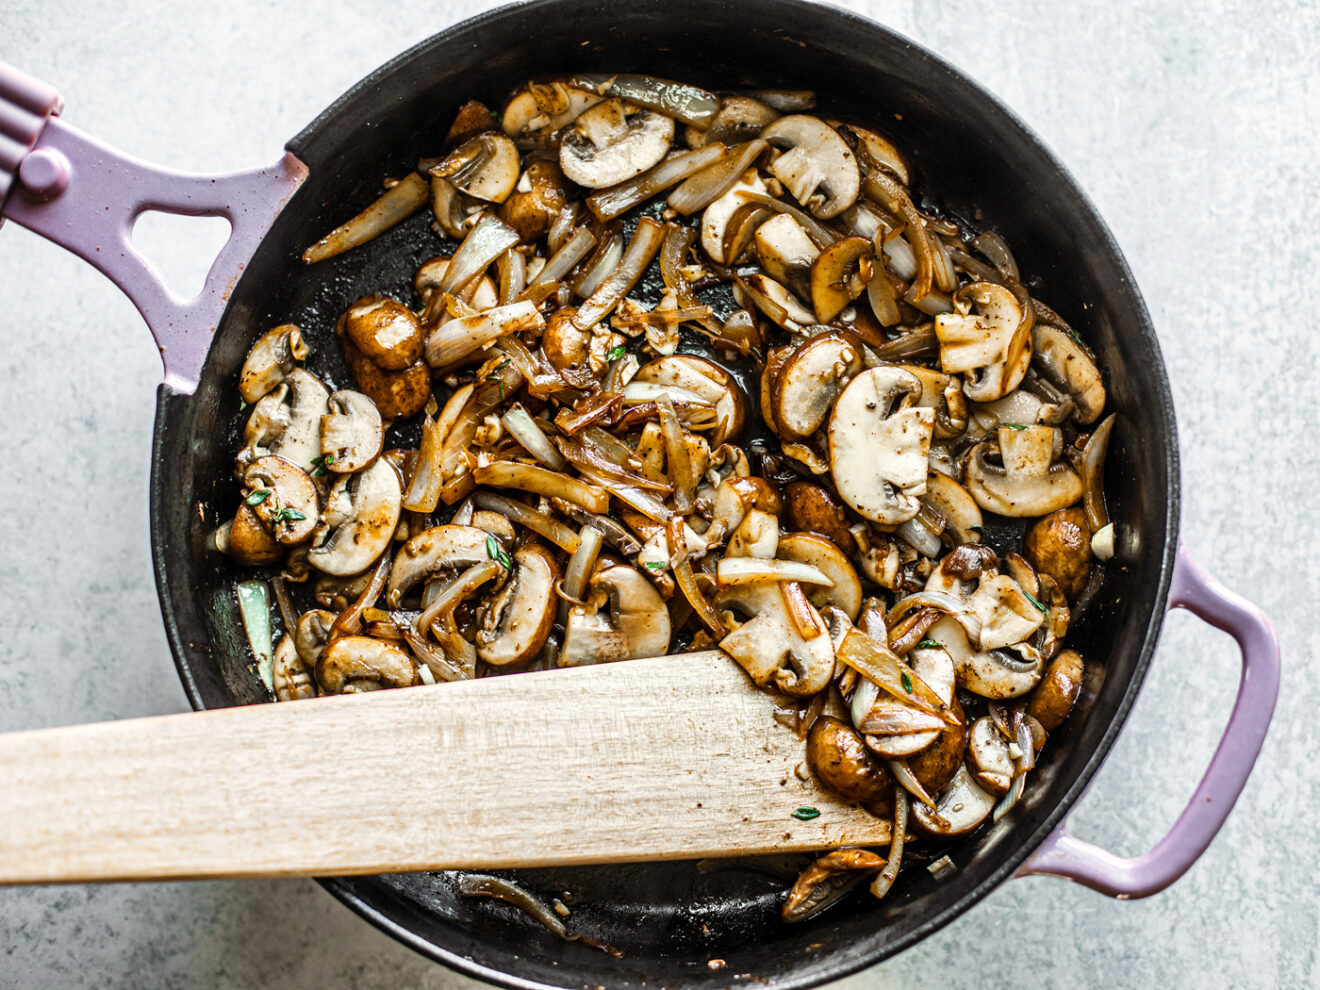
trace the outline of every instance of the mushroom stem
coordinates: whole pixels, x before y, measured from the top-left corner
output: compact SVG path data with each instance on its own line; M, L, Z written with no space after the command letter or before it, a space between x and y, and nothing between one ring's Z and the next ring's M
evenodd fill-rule
M373 607L385 588L391 567L390 554L386 553L379 559L368 584L349 608L340 613L332 625L327 637L327 644L341 637L358 634L362 627L362 612L367 608Z

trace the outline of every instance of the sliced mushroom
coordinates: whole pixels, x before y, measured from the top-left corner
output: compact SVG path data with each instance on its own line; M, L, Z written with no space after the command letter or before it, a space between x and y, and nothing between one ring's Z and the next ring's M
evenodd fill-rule
M238 456L240 471L257 458L270 454L278 455L305 470L310 470L320 455L320 422L327 410L329 391L317 378L301 368L294 368L286 375L283 383L261 398L255 405L245 427L245 446Z
M948 475L933 471L928 474L927 489L922 501L945 520L946 532L951 534L956 544L979 543L983 538L983 518L980 508L969 492Z
M436 226L446 235L460 241L486 212L486 204L462 193L444 177L432 176L431 181L431 204Z
M858 699L854 697L854 722L865 735L866 744L871 751L888 759L909 757L920 752L938 741L944 726L934 730L885 734L882 730L887 722L901 722L904 715L921 714L917 710L886 694L875 694L874 701L862 710ZM953 660L943 648L914 648L906 657L915 675L928 685L945 705L952 705L954 699L955 671Z
M1062 449L1061 432L1052 427L1038 426L1001 426L996 433L1004 469L1009 475L1027 478L1041 478L1046 475L1052 462Z
M514 93L506 103L501 118L504 131L510 137L525 136L536 133L557 131L571 123L587 109L601 102L601 97L590 91L561 80L542 83L529 83Z
M278 542L287 546L299 543L311 536L318 522L318 504L315 484L304 470L278 455L266 455L252 462L245 471L243 479L245 500Z
M850 801L854 801L873 814L882 817L891 810L894 794L894 780L887 767L868 752L860 735L850 726L836 718L822 715L813 722L808 733L806 752L807 765L817 780Z
M1020 643L1029 638L1044 621L1046 613L1030 599L1016 581L1008 575L983 575L976 591L967 600L967 604L980 620L980 646L982 650L993 650Z
M216 549L228 555L237 563L243 566L260 566L276 562L283 557L285 549L262 524L256 512L247 503L240 503L234 518L217 529L215 536Z
M777 377L774 389L775 419L783 439L802 439L812 436L820 429L840 393L863 368L862 356L858 347L838 333L826 333L809 339L785 361Z
M705 253L717 264L730 263L733 259L727 259L724 252L726 229L735 212L748 203L748 194L766 195L767 189L756 169L749 169L729 190L705 208L702 215L700 242Z
M758 273L748 276L742 283L749 291L740 293L735 286L735 298L739 299L740 295L751 296L746 300L740 300L741 304L756 308L778 325L791 332L796 332L814 323L814 313L809 309L785 286L767 275Z
M613 97L584 111L565 132L561 140L559 162L564 174L579 185L594 189L604 188L634 177L659 162L668 150L673 139L674 123L672 118Z
M795 480L784 488L784 504L789 529L820 534L830 541L845 555L850 556L856 551L856 542L848 527L848 523L842 506L824 487L808 482Z
M1062 724L1071 712L1080 693L1085 670L1084 661L1075 650L1068 649L1060 652L1049 665L1041 682L1027 700L1025 713L1036 719L1046 731L1052 731Z
M711 142L719 142L730 146L753 139L760 135L763 128L779 116L778 111L751 97L733 96L723 98L719 108L709 120L705 130L690 125L685 128L684 137L688 146L694 149L702 147Z
M421 682L416 667L411 657L401 649L384 641L364 636L347 636L336 639L326 646L316 665L316 676L323 688L329 693L342 694L411 686Z
M796 114L779 118L764 129L760 136L775 146L786 149L769 165L769 171L784 184L798 202L818 218L828 219L841 213L856 201L860 188L860 175L856 159L841 136L821 119L812 116Z
M517 231L524 243L532 243L546 234L554 220L566 203L565 177L556 163L548 160L539 160L529 164L517 181L512 194L502 203L498 216ZM616 238L620 251L622 247L621 239Z
M430 528L410 538L398 552L392 564L385 599L391 607L398 607L404 594L423 580L439 572L468 567L491 559L490 546L494 538L483 530L471 526L448 524Z
M390 545L400 518L402 492L398 474L387 461L379 459L362 472L339 479L327 498L323 521L317 531L317 538L308 552L309 562L322 572L338 576L345 576L359 573L371 565Z
M926 486L928 454L934 419L932 410L911 405L921 386L913 376L895 367L879 367L862 372L845 388L836 403L828 424L831 470L839 494L854 510L873 522L894 525L916 516Z
M772 685L778 690L794 696L809 696L827 687L834 665L834 648L826 625L808 604L816 624L810 635L804 635L791 615L782 586L776 581L722 589L716 596L714 603L727 627L737 626L720 641L720 648L740 664L758 686ZM739 625L737 620L739 614L746 617Z
M916 827L936 838L951 839L968 835L985 821L994 809L996 802L994 795L981 788L965 766L959 766L958 770L937 798L937 806L934 811L915 801L912 806L912 817Z
M467 195L487 202L502 203L510 196L519 178L520 160L518 150L513 141L501 134L483 133L471 138L449 153L428 170L431 175L445 178L457 189Z
M658 591L634 568L618 564L605 563L589 580L586 603L570 608L560 656L560 666L579 666L664 655L668 652L671 630L669 611Z
M1099 370L1087 350L1065 332L1056 327L1037 322L1032 330L1035 363L1047 378L1071 396L1077 408L1076 416L1079 423L1086 426L1099 418L1106 401L1106 393Z
M975 282L960 289L952 296L956 311L935 316L935 331L939 341L941 366L944 373L963 373L966 397L977 402L988 402L1002 397L1018 386L1031 361L1031 329L1014 295L1004 287L989 282Z
M778 521L776 517L760 510L754 509L748 511L729 540L725 554L725 558L751 557L769 560L775 558L777 552L779 537Z
M862 159L881 166L893 174L896 179L904 186L910 185L910 170L905 157L895 145L873 130L854 124L840 124L830 121L843 136L854 140L863 153Z
M328 413L322 417L320 431L321 437L322 465L331 472L348 473L360 470L378 456L383 446L383 430L380 415L374 403L364 394L349 390L342 390L332 394L327 403Z
M988 434L1002 425L1011 425L1020 426L1040 423L1045 405L1039 397L1023 388L1017 388L1001 398L987 403L973 403L971 407L972 416L976 424Z
M832 582L832 586L815 586L804 589L813 605L820 609L831 604L843 611L851 622L855 622L861 609L862 589L855 570L840 549L824 537L809 533L792 533L779 538L776 555L779 559L798 562L816 568Z
M1008 743L996 727L993 719L987 716L976 721L969 734L968 745L968 764L975 780L983 788L993 794L1001 797L1007 793L1017 772Z
M1083 486L1079 475L1066 463L1058 462L1049 466L1043 475L1018 473L1011 473L1001 464L994 464L988 459L991 453L998 450L997 443L980 443L970 451L966 467L966 488L982 508L1008 517L1030 517L1046 515L1077 502L1082 496Z
M872 277L875 252L871 241L861 237L848 237L840 240L821 251L810 269L810 294L817 321L822 324L829 323L862 294Z
M902 369L911 373L921 382L922 391L915 404L919 406L932 408L935 412L935 424L933 436L935 440L946 440L961 436L965 433L968 423L968 408L959 378L920 365L903 364Z
M1051 660L1058 654L1060 646L1067 634L1071 619L1071 614L1066 597L1055 580L1048 575L1040 575L1038 600L1046 607L1045 620L1033 640L1033 644L1039 651L1045 660Z
M928 637L940 643L953 659L958 686L986 698L1001 700L1024 695L1041 681L1045 664L1033 648L1025 644L1019 644L1014 648L1018 654L1001 649L982 651L972 646L961 624L954 617L945 616L935 623L928 632Z
M744 418L742 394L728 372L709 360L691 355L676 354L651 361L639 369L633 381L683 389L695 393L715 408L718 425L708 441L712 447L718 447L742 431Z
M280 641L274 653L272 672L272 681L274 694L279 701L289 701L315 697L317 693L316 683L312 673L304 664L295 646L293 637L286 634Z
M1070 600L1075 600L1088 583L1091 569L1091 535L1083 509L1074 506L1057 510L1035 523L1028 532L1024 542L1024 550L1027 557L1041 574L1049 575Z
M382 369L392 371L403 370L420 358L424 344L423 328L420 319L408 308L390 297L381 295L369 295L358 300L345 311L343 322L343 331L361 353Z
M821 252L795 218L786 213L776 213L756 228L754 239L757 257L765 271L773 278L786 286L802 299L810 299L812 287L812 267Z
M297 326L286 324L274 328L262 336L250 350L240 373L239 391L243 401L252 404L280 384L297 361L303 361L310 351Z
M500 591L483 609L475 640L478 659L495 666L506 666L524 663L538 654L544 646L554 621L558 603L554 587L559 579L559 569L553 557L543 548L533 543L518 549L512 556L513 570Z
M309 670L314 670L323 650L329 639L329 635L338 613L323 609L313 609L304 613L299 617L294 635L294 644L300 658Z

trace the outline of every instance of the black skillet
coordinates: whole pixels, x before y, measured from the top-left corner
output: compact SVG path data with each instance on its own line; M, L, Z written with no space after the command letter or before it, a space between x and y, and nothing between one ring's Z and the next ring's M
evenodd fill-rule
M474 17L409 50L359 83L288 144L287 156L273 168L224 177L170 174L120 155L52 116L61 106L54 91L0 63L0 198L5 216L78 252L122 286L150 324L165 362L154 433L150 512L153 559L167 633L187 695L197 709L268 701L240 625L234 594L237 572L205 546L207 535L237 504L230 471L241 418L235 381L245 351L274 323L297 322L314 345L313 371L341 384L350 382L330 335L335 316L359 295L380 290L407 294L413 269L439 247L420 216L359 250L309 269L298 258L307 244L376 198L382 176L402 174L436 148L459 104L473 96L494 105L528 77L582 70L644 72L717 88L812 88L831 113L877 124L913 158L917 188L935 193L929 205L1004 234L1038 292L1081 332L1107 370L1110 406L1120 414L1109 453L1107 492L1123 551L1108 571L1096 609L1072 636L1090 663L1078 711L1051 739L1033 787L1004 820L947 850L959 870L945 881L911 868L884 903L859 899L794 928L777 921L783 883L751 870L700 872L690 863L524 871L519 881L546 898L572 890L578 927L627 950L622 960L559 941L507 905L460 899L453 874L411 874L322 881L343 902L406 944L463 972L512 987L727 986L755 980L796 988L838 978L896 953L940 928L1012 875L1065 876L1117 897L1146 896L1174 882L1209 844L1242 788L1265 734L1277 689L1279 653L1267 619L1204 576L1178 549L1178 453L1170 392L1154 330L1125 263L1103 222L1065 170L1013 114L951 66L896 34L844 11L793 0L637 0L617 5L590 0L538 0ZM1067 836L1061 824L1108 752L1140 688L1167 607L1185 606L1239 639L1245 663L1242 690L1223 742L1189 807L1169 835L1145 857L1126 861ZM145 210L230 217L235 229L197 300L175 299L128 241L133 219Z

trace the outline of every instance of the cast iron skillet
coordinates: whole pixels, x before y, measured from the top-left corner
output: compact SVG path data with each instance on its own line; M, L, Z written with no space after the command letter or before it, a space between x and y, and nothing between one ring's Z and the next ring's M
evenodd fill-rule
M1064 875L1116 896L1143 896L1165 887L1190 866L1223 822L1260 748L1277 688L1277 646L1261 613L1208 580L1177 551L1179 491L1176 432L1168 382L1149 316L1110 233L1069 175L1014 115L950 66L895 33L845 12L792 0L636 0L606 7L595 0L540 0L475 17L422 43L365 78L288 144L289 155L275 167L227 177L180 177L126 158L47 114L58 107L55 92L0 65L0 125L23 142L16 155L0 142L0 196L6 215L86 256L128 291L155 332L167 368L156 417L151 492L152 555L169 641L190 700L197 709L267 701L238 621L229 562L204 548L207 534L237 505L231 470L242 422L235 377L250 343L276 322L297 322L314 346L310 369L341 387L351 383L330 333L337 314L363 293L386 290L407 299L414 267L440 247L421 215L365 248L308 269L298 260L303 247L378 196L382 176L404 174L421 155L434 153L459 104L475 96L494 106L527 77L578 70L649 72L721 89L776 86L815 89L823 109L882 127L914 160L917 190L938 197L929 204L1004 234L1036 292L1081 331L1107 372L1110 408L1120 413L1110 450L1107 489L1123 552L1109 569L1097 610L1074 630L1072 641L1089 662L1078 711L1052 738L1026 798L1002 822L948 849L959 871L941 883L917 865L880 904L863 898L794 928L777 921L783 883L751 871L700 872L690 863L525 871L518 880L545 897L574 893L573 925L627 950L622 960L555 939L508 905L458 898L451 873L323 880L343 902L408 945L467 974L515 987L725 986L756 979L799 988L845 975L898 952L941 927L1016 872ZM1186 605L1238 638L1244 649L1244 687L1220 752L1176 829L1147 857L1122 861L1056 830L1103 760L1136 698L1167 606ZM136 214L150 209L229 216L235 229L198 300L172 298L126 238Z

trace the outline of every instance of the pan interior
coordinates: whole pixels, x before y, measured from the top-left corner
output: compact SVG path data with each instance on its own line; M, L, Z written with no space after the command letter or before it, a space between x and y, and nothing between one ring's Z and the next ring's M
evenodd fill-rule
M231 463L243 432L236 377L247 347L276 323L297 322L314 349L308 368L337 387L353 385L333 340L334 319L354 298L379 290L410 301L412 272L444 246L420 215L364 248L308 269L298 259L304 247L379 196L384 177L404 175L422 155L434 154L459 104L472 97L497 107L512 88L531 77L579 70L645 72L721 89L775 87L815 89L823 110L877 126L910 155L925 203L1005 235L1034 291L1072 323L1098 354L1119 421L1110 450L1107 487L1111 515L1136 537L1132 554L1109 569L1098 608L1071 634L1088 663L1088 677L1077 713L1049 740L1036 780L1019 807L993 827L947 849L959 872L940 883L915 862L884 903L860 897L798 927L777 921L785 881L747 868L700 872L694 863L522 871L517 879L543 898L571 896L571 925L624 949L622 960L558 940L502 902L462 900L450 873L328 880L331 889L366 916L415 947L462 970L513 986L721 986L759 978L797 987L833 978L890 955L948 921L1009 874L1072 804L1106 752L1136 693L1158 631L1177 532L1176 441L1169 389L1149 318L1120 254L1094 210L1055 160L1009 112L942 62L894 34L839 10L782 0L735 4L705 0L639 0L605 10L592 0L546 0L477 17L407 52L347 93L288 146L310 167L310 178L285 209L238 284L194 398L161 393L153 479L153 544L165 622L182 676L195 706L214 707L265 700L238 619L232 588L241 575L205 546L207 534L238 505ZM546 821L546 829L573 829L573 821Z

